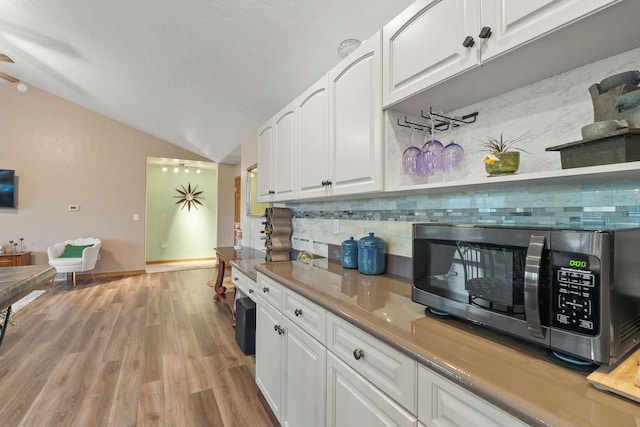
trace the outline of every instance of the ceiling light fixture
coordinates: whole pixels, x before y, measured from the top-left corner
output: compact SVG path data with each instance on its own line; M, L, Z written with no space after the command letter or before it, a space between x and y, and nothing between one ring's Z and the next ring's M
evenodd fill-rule
M190 173L192 167L180 163L173 167L173 172L177 174L180 170L180 168L184 168L184 173ZM163 172L167 172L168 168L165 164L164 166L163 164L162 169ZM200 168L196 168L195 172L199 174L201 173L201 169Z
M26 84L22 83L18 83L16 87L19 92L25 94L23 93L27 93L29 91L29 87Z

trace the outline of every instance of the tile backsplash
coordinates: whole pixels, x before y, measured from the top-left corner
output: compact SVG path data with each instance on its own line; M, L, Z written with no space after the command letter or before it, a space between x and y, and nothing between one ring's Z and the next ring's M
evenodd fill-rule
M315 240L317 254L323 251L321 243L338 244L352 236L358 238L366 236L371 230L386 241L389 254L411 257L411 223L425 222L518 225L612 227L640 227L640 181L621 181L611 183L575 185L532 186L507 190L430 194L345 201L287 204L294 211L293 228L294 247L302 245L306 249L308 239Z

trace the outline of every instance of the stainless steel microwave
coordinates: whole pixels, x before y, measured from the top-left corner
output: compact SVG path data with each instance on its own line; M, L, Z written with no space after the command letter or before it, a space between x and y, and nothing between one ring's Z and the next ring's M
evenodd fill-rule
M640 228L599 230L529 227L430 224L413 224L412 285L412 299L437 313L465 319L546 347L561 356L580 362L612 365L636 346L640 339Z

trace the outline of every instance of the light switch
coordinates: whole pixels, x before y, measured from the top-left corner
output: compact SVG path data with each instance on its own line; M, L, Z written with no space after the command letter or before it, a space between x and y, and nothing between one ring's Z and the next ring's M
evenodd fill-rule
M138 213L134 213L133 216L133 221L138 221L139 219L139 215Z

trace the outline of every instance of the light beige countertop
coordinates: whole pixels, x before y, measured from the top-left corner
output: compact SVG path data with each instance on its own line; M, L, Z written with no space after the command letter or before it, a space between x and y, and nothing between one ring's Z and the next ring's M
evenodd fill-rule
M557 365L546 358L544 349L463 321L454 319L437 319L424 315L424 306L412 302L410 296L411 287L408 279L390 275L372 276L362 275L356 270L343 269L340 263L326 259L315 259L312 266L295 261L266 263L258 260L244 268L254 268L345 319L367 332L413 357L424 365L529 424L545 426L640 426L640 405L624 398L598 389L586 382L588 373L579 372Z

